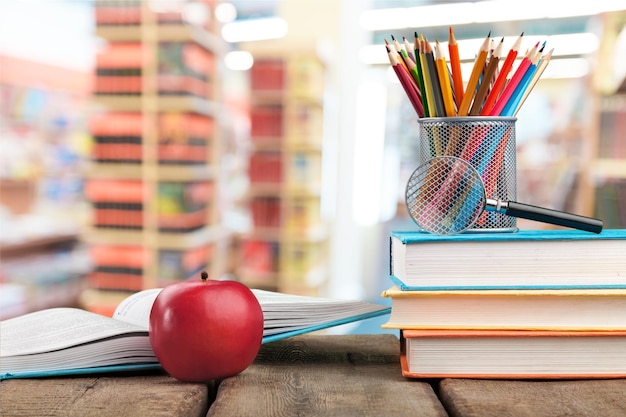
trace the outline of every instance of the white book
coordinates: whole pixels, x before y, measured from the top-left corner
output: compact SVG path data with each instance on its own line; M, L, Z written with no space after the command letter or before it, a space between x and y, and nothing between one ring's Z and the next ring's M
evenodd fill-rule
M0 379L85 374L104 372L161 368L149 343L149 316L153 303L161 289L148 289L131 295L119 304L111 318L76 308L55 308L43 310L0 321ZM390 311L390 307L357 300L344 300L292 295L253 289L262 308L265 322L263 344L301 334L386 314Z

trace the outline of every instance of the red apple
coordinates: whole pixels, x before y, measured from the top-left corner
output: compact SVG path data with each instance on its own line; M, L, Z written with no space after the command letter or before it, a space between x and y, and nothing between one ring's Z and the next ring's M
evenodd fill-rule
M261 346L264 323L262 309L257 299L249 288L241 283L234 281L207 280L207 274L203 271L202 280L181 282L165 287L156 298L151 310L149 338L155 354L165 371L178 380L189 382L202 382L236 375L246 369L255 358Z

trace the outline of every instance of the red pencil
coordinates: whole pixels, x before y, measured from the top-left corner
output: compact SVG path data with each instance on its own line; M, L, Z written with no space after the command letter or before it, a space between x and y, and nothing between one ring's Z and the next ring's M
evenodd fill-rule
M519 50L524 32L518 38L513 46L509 51L496 80L487 97L480 113L481 116L489 115L506 81L507 76L511 69Z
M386 44L386 47L389 59L394 71L399 79L400 83L404 90L419 118L424 116L424 110L420 99L419 98L412 79L400 63L396 52L391 50L390 46Z
M491 116L499 116L519 83L531 64L531 60L536 53L540 42L538 42L525 56L511 79L507 84L504 90L496 102L489 114Z

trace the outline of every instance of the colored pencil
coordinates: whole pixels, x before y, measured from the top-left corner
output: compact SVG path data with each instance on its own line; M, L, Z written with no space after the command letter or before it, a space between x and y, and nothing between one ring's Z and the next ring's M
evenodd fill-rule
M497 46L492 54L488 64L477 93L474 99L469 115L474 116L478 115L485 99L491 87L491 83L496 70L498 67L504 39L503 37L501 41Z
M424 55L426 59L427 66L429 73L431 81L436 114L434 115L441 117L445 115L445 111L444 107L443 98L439 77L434 57L434 52L431 44L425 38L425 48Z
M537 68L539 60L541 57L541 52L537 51L531 59L531 63L529 67L526 71L520 82L514 91L511 97L506 104L502 112L502 116L512 116L520 101L525 91L529 85L532 78Z
M435 50L435 62L437 67L437 71L442 94L445 113L446 117L451 117L456 116L456 113L452 90L450 83L450 75L448 71L448 67L439 42L437 39Z
M491 116L500 116L505 106L511 97L516 88L531 64L531 59L537 51L539 44L538 42L525 56L515 72L511 79L506 85L502 93L496 102L489 114Z
M424 84L426 96L426 100L428 104L428 112L430 117L437 117L437 114L435 105L435 101L433 93L432 82L425 54L425 41L423 35L420 35L420 61L422 72L424 79Z
M414 62L415 62L415 57L413 49L412 49L410 44L406 38L404 36L403 38L403 45L406 52L409 58Z
M423 117L423 109L422 104L418 97L415 89L413 88L411 79L409 75L400 63L396 51L392 49L389 45L385 45L390 63L405 92L418 116L419 117Z
M460 107L464 94L464 88L462 75L459 55L458 44L453 31L452 26L449 29L449 36L448 47L450 58L451 69L454 91L454 96L457 109Z
M414 42L414 51L416 62L415 60L419 79L418 80L418 84L419 88L420 88L425 117L429 117L428 103L425 88L422 68L421 63L421 41L416 31L414 34L415 37Z
M539 42L527 52L514 72L513 67L519 52L524 33L518 36L502 64L504 37L498 43L491 37L491 31L483 41L475 58L469 81L464 86L461 70L458 43L452 27L449 27L448 49L450 56L449 66L439 41L435 40L435 47L422 35L415 32L413 45L403 36L401 43L391 34L392 42L385 41L385 46L393 69L419 117L515 116L542 74L551 59L553 50L542 56L546 41L539 47ZM481 138L474 138L473 144L459 144L454 141L446 141L446 154L451 152L455 155L461 150L462 157L473 159L481 144Z
M542 57L540 61L537 69L523 95L518 105L517 106L513 115L516 116L519 110L534 87L544 71L549 63L553 52L553 49L546 54Z
M516 58L521 44L524 33L522 33L517 39L513 46L509 51L496 80L493 85L487 97L480 113L481 116L489 115L505 84L506 80Z
M467 116L479 81L488 52L489 43L491 32L490 32L485 39L479 50L479 52L474 64L468 83L466 87L464 96L458 111L458 116Z

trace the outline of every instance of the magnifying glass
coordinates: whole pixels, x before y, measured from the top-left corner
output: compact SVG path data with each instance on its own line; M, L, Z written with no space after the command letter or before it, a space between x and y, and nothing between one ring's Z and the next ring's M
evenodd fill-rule
M484 184L478 171L466 160L455 157L442 156L433 158L418 167L409 178L406 188L406 204L410 215L418 226L428 232L441 235L451 235L463 232L471 227L484 211L500 213L510 216L562 226L597 233L601 233L603 226L602 220L587 217L511 201L487 198Z

